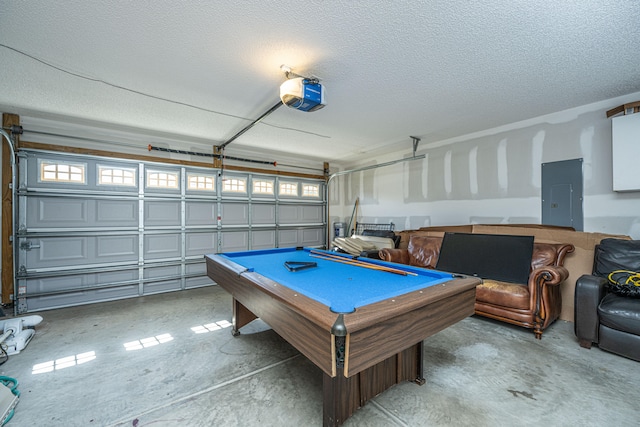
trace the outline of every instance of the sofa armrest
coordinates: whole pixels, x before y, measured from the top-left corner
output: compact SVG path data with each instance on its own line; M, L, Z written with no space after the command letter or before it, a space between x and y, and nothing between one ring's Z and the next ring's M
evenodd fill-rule
M599 343L598 330L599 326L598 307L601 300L606 293L607 278L590 275L582 275L576 282L574 301L574 331L582 347L590 348L593 343Z
M410 259L409 255L408 250L404 249L398 249L384 248L379 251L379 255L380 259L385 261L398 263L405 264L410 264Z
M553 286L558 285L568 278L569 274L568 270L562 266L545 266L534 269L529 276L529 285L531 293L536 291L531 287L540 286L540 291L544 286L551 285Z
M554 294L559 294L559 291L553 291L548 287L557 287L569 276L569 272L565 267L548 265L536 268L530 273L529 277L528 286L530 294L534 318L537 324L543 325L557 316L553 312L554 304L550 298Z

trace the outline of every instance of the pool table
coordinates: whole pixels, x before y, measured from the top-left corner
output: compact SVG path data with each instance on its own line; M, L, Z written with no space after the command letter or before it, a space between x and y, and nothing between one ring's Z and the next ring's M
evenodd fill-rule
M475 289L480 279L370 259L359 259L365 266L351 264L353 256L305 248L280 248L205 255L208 276L233 296L233 334L238 335L240 328L258 317L323 371L323 425L338 426L368 400L395 384L407 380L424 384L422 347L424 339L474 313ZM396 272L385 271L381 268L392 267Z

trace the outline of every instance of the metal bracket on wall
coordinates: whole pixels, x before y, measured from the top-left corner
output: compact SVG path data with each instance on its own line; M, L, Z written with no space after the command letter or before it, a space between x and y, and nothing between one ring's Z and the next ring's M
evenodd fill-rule
M421 140L420 138L412 136L409 137L412 139L413 147L413 151L412 153L414 158L416 155L416 153L418 145Z

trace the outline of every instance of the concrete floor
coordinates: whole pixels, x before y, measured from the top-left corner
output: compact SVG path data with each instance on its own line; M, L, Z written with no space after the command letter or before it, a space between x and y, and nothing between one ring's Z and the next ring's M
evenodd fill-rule
M43 312L44 321L36 327L36 336L22 353L12 356L0 369L2 374L18 379L21 397L9 426L318 426L322 424L321 371L258 320L247 326L236 339L230 334L231 298L223 289L214 286L187 291ZM473 316L425 340L425 386L406 382L391 388L357 411L344 425L353 426L636 426L640 419L640 363L593 348L589 351L578 346L571 323L558 321L537 341L531 331Z

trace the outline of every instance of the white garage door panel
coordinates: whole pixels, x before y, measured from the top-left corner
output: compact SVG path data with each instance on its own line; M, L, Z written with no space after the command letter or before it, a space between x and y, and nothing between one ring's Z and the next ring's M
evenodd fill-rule
M136 261L138 257L138 235L126 235L124 236L97 236L96 239L97 245L96 258L96 262L103 262L107 261L111 262L122 261Z
M318 246L323 244L324 238L324 229L320 228L315 229L303 229L299 230L301 237L301 246Z
M174 265L172 266L166 266L152 267L150 266L144 270L144 278L148 279L159 278L166 278L171 277L180 276L181 272L181 265Z
M144 295L181 289L181 265L174 265L172 266L167 266L151 267L145 268L144 273L145 282L144 285ZM152 280L154 279L161 279L159 280Z
M145 260L178 258L181 256L181 235L177 233L175 234L155 234L145 235L144 240L145 253L144 258Z
M27 225L33 227L67 227L71 225L78 224L89 225L87 200L56 197L35 197L28 200L27 211L29 214L27 218Z
M248 232L242 231L238 232L223 232L221 239L221 252L226 252L243 251L248 249Z
M116 284L122 282L132 281L138 279L139 271L136 267L135 269L130 269L95 273L94 277L95 277L93 284L100 284L111 285Z
M189 278L185 279L185 287L186 289L190 289L200 287L213 285L214 283L208 276L204 275L206 276Z
M215 227L217 224L216 203L207 201L206 202L192 201L185 201L185 224L187 227L192 226L206 226Z
M74 237L51 237L31 238L28 243L40 246L27 252L27 268L36 268L62 266L69 266L88 263L89 257L89 240L95 241L95 237L80 236Z
M34 196L27 200L27 225L28 229L55 228L73 228L138 227L138 200L92 200L59 196L54 197Z
M206 262L196 263L186 264L185 269L185 273L187 277L185 280L185 288L192 288L206 286L210 285L214 283L206 274ZM194 276L196 277L189 277Z
M322 223L323 213L323 207L315 205L309 206L305 206L303 205L298 207L300 210L300 214L301 222L306 223Z
M145 201L145 211L144 220L145 226L180 226L181 222L181 209L180 200L174 201Z
M90 281L88 275L72 275L70 276L53 277L43 278L36 278L27 280L27 288L29 293L33 294L49 292L53 292L66 289L80 289L87 286Z
M138 268L113 271L99 273L71 274L62 276L44 277L37 277L26 280L29 293L39 293L54 292L69 289L81 290L84 288L93 288L104 285L111 285L138 280Z
M186 264L185 267L185 271L186 275L190 276L194 275L198 275L198 274L207 276L206 275L206 262L202 261L204 262ZM209 254L212 253L211 251Z
M30 297L28 301L28 307L29 311L34 311L65 307L83 304L114 300L139 296L138 285L127 285L113 288L98 289L76 292L66 292L62 294L57 294L51 295Z
M38 277L26 280L27 293L35 296L29 298L29 311L89 303L97 301L103 301L134 296L138 295L138 284L127 284L138 280L138 268L132 269L96 273L78 274L72 274L64 276L44 277ZM55 294L61 291L67 291L60 294ZM48 293L52 295L42 295Z
M299 229L281 230L278 232L279 240L279 247L297 247L301 246L314 247L324 246L324 228L317 228L313 229L307 228L297 228Z
M248 205L244 203L223 203L221 207L221 211L222 225L248 225L249 223Z
M279 247L295 247L300 246L298 243L298 234L297 230L279 230L278 235Z
M251 218L252 224L259 225L276 225L276 209L275 205L261 204L257 204L252 206L252 216Z
M102 227L138 227L138 207L139 203L138 200L95 200L96 207L95 216L96 223L94 225Z
M137 241L139 236L133 235L125 236L80 236L58 237L31 237L28 242L33 249L26 251L26 269L33 269L74 266L86 264L108 263L137 262L138 257L137 250L138 246Z
M280 224L294 224L299 222L299 214L298 207L294 205L279 205L278 208L278 217Z
M202 256L202 255L215 252L217 248L217 233L213 232L207 233L192 233L186 235L186 256Z
M57 267L59 268L89 264L121 263L126 262L138 262L138 235L121 235L119 236L80 236L58 237L31 237L28 241L32 246L31 250L26 251L26 270Z
M267 249L275 247L275 238L276 234L275 230L261 230L259 231L252 231L251 238L251 249Z
M319 205L280 205L278 211L280 224L322 224L323 212L323 206Z
M146 295L154 294L180 290L182 287L182 279L171 279L173 280L161 281L156 281L144 284L144 290L143 294Z

